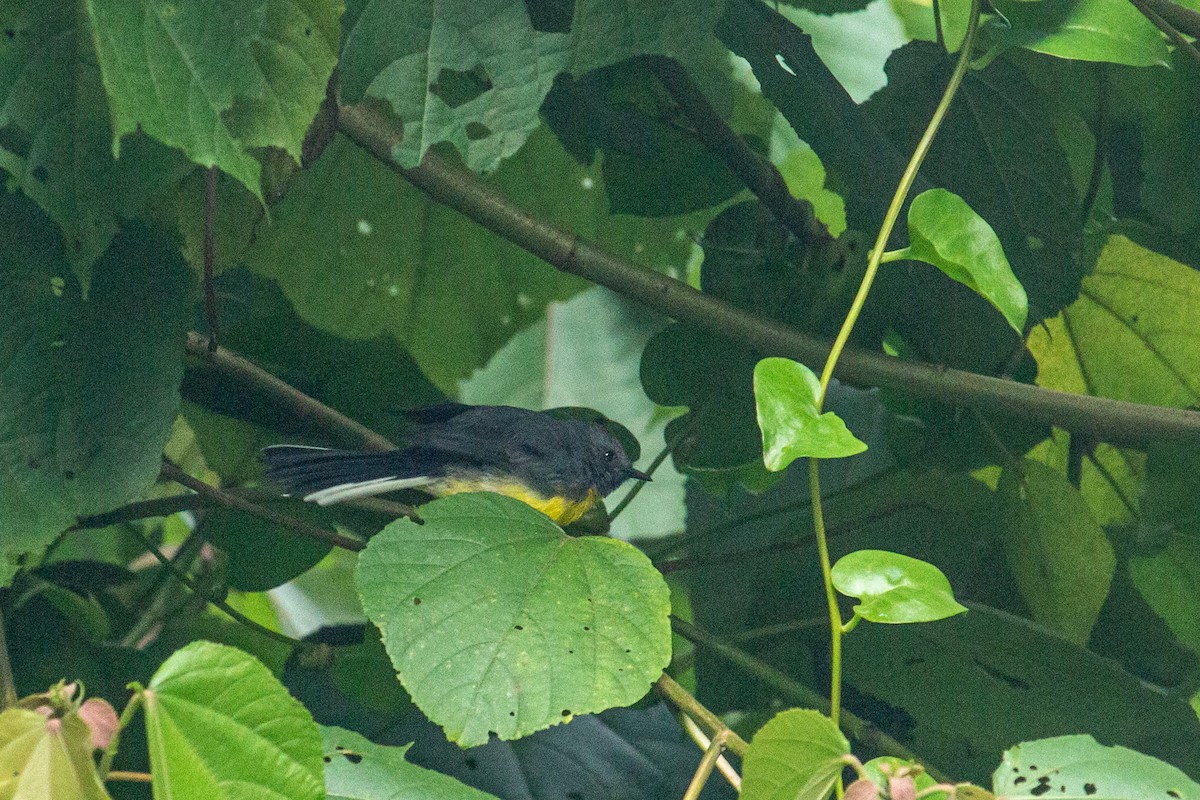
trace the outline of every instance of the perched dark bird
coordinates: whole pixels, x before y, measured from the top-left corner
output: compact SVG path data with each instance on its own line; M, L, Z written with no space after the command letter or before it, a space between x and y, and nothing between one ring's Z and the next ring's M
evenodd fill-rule
M509 406L475 406L444 404L414 412L415 424L403 448L385 452L359 452L294 445L274 445L261 451L269 480L303 499L323 505L405 489L418 489L436 497L465 492L492 491L521 500L563 525L576 521L601 499L628 479L651 480L649 475L634 469L621 443L600 423L562 418Z

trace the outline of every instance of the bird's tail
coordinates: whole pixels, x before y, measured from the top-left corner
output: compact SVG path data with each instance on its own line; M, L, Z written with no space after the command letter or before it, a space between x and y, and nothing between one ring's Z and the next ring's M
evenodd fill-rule
M429 476L413 475L406 467L402 451L368 453L295 445L277 445L265 448L259 456L267 468L267 479L286 490L288 494L303 496L304 500L314 502L324 506L356 498L376 495L407 488L417 488L429 482Z

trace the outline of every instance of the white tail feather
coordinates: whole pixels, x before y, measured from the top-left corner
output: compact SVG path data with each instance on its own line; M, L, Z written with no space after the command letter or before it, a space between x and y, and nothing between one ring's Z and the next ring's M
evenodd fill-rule
M394 475L370 480L336 485L313 492L305 496L304 500L324 506L362 497L372 496L407 488L416 488L430 483L433 479L427 476L408 478L396 478Z

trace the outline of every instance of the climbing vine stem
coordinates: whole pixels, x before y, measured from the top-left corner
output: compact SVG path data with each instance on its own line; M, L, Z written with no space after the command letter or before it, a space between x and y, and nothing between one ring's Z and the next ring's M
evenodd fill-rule
M885 251L886 247L919 169L956 94L968 69L980 15L981 0L972 0L967 27L957 62L942 97L908 163L885 215L859 288L831 349L822 371L817 405L818 413L822 408L835 367L864 305L880 266L886 260L896 260L903 251ZM810 489L816 542L822 570L829 615L831 638L831 663L830 716L835 725L839 723L841 691L841 636L852 628L854 621L844 626L832 581L832 573L820 495L819 459L809 458Z

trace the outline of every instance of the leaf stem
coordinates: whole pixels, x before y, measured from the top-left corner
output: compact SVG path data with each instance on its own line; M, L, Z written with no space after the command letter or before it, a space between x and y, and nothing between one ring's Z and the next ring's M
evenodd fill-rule
M729 750L740 756L744 756L749 747L748 743L725 725L718 716L702 704L682 686L664 672L654 684L655 690L671 704L703 725L714 737L725 731L726 743Z
M904 171L886 213L858 290L825 362L820 379L820 387L816 403L818 414L822 408L837 363L864 306L885 253L886 245L925 157L967 71L980 15L981 0L972 0L969 19L957 62L940 101L933 114ZM830 619L831 641L830 715L835 724L839 722L841 694L841 640L844 630L833 584L822 509L818 458L809 458L809 478L814 528Z
M880 258L880 263L887 263L910 258L911 247L907 247L889 251L885 251Z
M862 618L856 610L850 620L845 623L842 627L842 634L848 634L854 630L862 620Z
M131 720L133 716L140 707L142 700L142 688L138 685L123 711L119 720L118 725L103 754L98 766L98 774L102 781L109 779L111 765L118 748L121 733Z
M107 776L104 780L109 781L139 782L144 783L151 783L153 780L152 774L148 773L120 770L114 770L109 772Z

